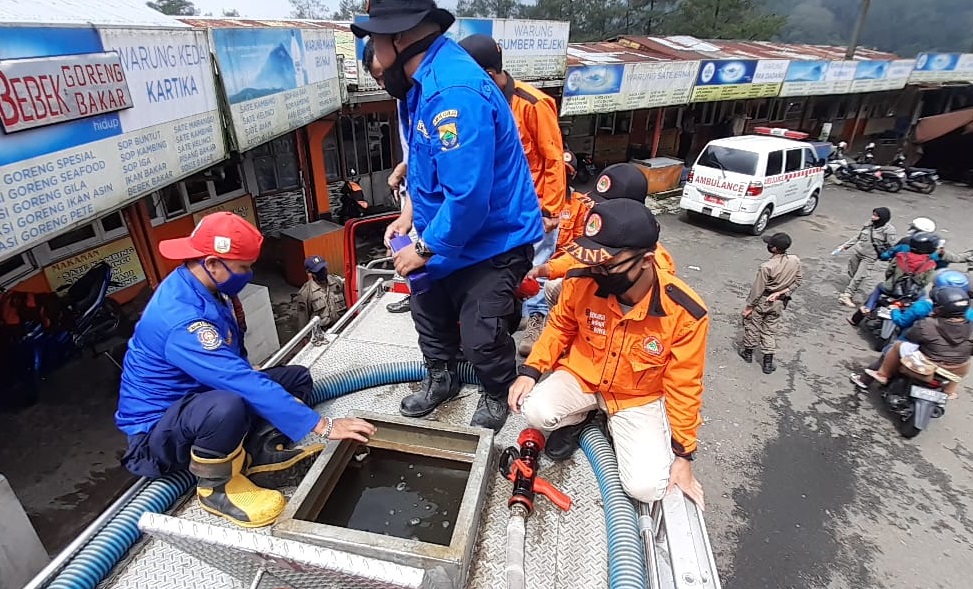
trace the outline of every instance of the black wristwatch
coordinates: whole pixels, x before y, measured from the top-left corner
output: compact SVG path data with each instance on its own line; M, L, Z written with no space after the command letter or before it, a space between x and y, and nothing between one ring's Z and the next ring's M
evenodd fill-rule
M431 258L434 254L421 239L415 242L415 250L418 255L424 258Z

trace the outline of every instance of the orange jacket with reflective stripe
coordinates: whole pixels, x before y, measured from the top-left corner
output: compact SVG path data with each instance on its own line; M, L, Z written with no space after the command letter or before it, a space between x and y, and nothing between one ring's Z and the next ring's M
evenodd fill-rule
M548 269L548 279L555 279L564 277L573 268L583 268L586 266L580 263L571 255L564 252L559 252L545 264ZM656 265L658 269L671 274L676 274L676 266L673 259L668 251L661 243L657 243L655 253Z
M575 271L565 279L558 303L551 309L546 326L520 372L536 378L548 371L562 368L575 376L585 391L601 394L611 414L665 397L666 408L672 432L672 445L676 454L688 454L696 449L703 387L702 383L709 321L705 305L692 289L672 274L657 271L657 281L647 296L625 314L615 296L596 297L597 285L594 280Z
M586 217L595 203L587 194L573 191L562 209L556 251L563 251L566 246L575 239L582 236Z
M513 112L541 206L542 214L546 217L559 219L564 208L567 192L567 181L564 163L564 145L559 125L556 103L552 97L528 84L515 80L508 73L508 84L504 90Z

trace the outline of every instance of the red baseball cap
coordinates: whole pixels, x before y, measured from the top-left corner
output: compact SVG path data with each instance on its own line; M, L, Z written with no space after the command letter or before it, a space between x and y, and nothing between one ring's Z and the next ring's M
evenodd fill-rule
M159 242L159 251L165 258L173 260L184 260L215 256L222 259L250 261L258 259L263 241L263 237L258 229L241 217L228 211L209 214L202 218L189 237L166 240Z

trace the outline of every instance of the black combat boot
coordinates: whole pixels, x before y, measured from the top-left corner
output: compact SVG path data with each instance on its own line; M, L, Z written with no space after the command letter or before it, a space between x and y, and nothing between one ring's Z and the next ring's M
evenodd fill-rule
M481 427L493 430L495 432L499 432L506 422L509 412L509 408L505 394L497 394L483 393L469 425L476 427Z
M774 354L763 354L762 369L763 373L767 374L771 374L776 370L776 366L774 362Z
M545 454L552 460L556 462L562 461L570 458L579 447L579 441L581 433L594 419L598 412L596 411L590 411L584 420L577 424L559 428L551 432L547 439L544 450Z
M853 315L847 318L848 323L854 326L858 326L864 318L865 316L861 309L855 311Z
M406 297L397 301L390 303L386 306L388 312L397 314L400 313L406 313L411 312L411 296L406 296Z
M739 356L747 363L753 363L753 348L742 348L738 350Z
M422 382L420 391L406 397L401 401L400 412L403 416L416 418L426 416L435 410L440 404L457 396L462 386L458 373L456 359L447 362L427 358L425 361L428 373Z
M297 486L307 473L319 453L324 449L324 445L320 443L303 446L295 445L281 432L268 422L261 420L257 427L250 432L243 443L248 460L243 472L256 485L266 488L277 488Z

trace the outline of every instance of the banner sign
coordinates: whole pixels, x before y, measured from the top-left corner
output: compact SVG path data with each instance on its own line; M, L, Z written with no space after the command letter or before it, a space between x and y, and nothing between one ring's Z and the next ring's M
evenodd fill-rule
M681 61L575 66L570 68L565 80L560 115L565 116L653 108L687 103L699 68L699 61Z
M51 58L61 78L0 88L0 109L6 122L29 112L27 105L11 106L11 92L22 98L21 88L34 98L61 85L61 91L69 90L66 108L51 96L43 98L46 110L34 103L29 114L35 118L52 118L41 126L0 134L0 261L112 211L151 192L218 163L227 158L213 77L209 46L205 32L181 29L5 28L0 36L0 60L4 60L3 75L8 83L8 60ZM81 101L93 96L95 101L71 111L71 88L81 89L76 65L84 72L86 88ZM129 103L124 110L113 109L122 103L117 91L124 85L129 91L121 97ZM30 72L37 78L52 73L47 65ZM123 76L114 68L120 61ZM116 104L109 103L109 95L115 96Z
M457 42L473 34L483 34L493 37L502 48L503 68L515 78L523 81L564 79L567 68L567 51L570 22L502 19L457 18L445 35ZM355 57L358 64L357 86L359 90L377 90L378 86L364 68L360 64L366 39L357 39ZM368 17L364 15L355 15L355 22L367 21Z
M233 133L238 151L245 151L307 124L323 116L340 110L341 102L334 34L329 29L251 28L222 28L210 30L212 37L225 95L229 104Z
M113 52L28 59L0 60L0 124L6 133L127 109L133 106L119 55Z
M210 214L227 211L234 213L246 220L256 227L258 226L257 220L254 212L253 201L250 195L244 195L237 198L198 212L193 215L194 224L198 224L202 218Z
M851 86L851 92L856 93L895 90L904 88L913 70L916 60L912 59L890 61L876 60L861 61L857 62L855 74Z
M909 83L937 82L964 82L973 81L973 54L945 53L920 53L917 58L915 66L908 80Z
M691 102L697 102L776 97L780 90L788 69L789 60L708 60L701 63L691 98Z
M787 73L779 95L783 97L843 94L851 92L851 85L856 71L857 61L791 61L788 67Z
M44 272L53 291L64 285L72 284L80 278L93 266L103 261L107 261L112 268L112 282L118 286L109 286L108 295L145 280L146 278L131 237L124 237L45 267Z

